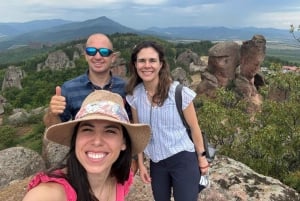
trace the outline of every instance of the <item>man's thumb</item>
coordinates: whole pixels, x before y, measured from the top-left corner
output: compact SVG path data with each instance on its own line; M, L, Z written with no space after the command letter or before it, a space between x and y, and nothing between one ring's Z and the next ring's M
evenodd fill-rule
M60 96L61 96L61 87L60 86L56 86L55 92L56 91L55 95Z

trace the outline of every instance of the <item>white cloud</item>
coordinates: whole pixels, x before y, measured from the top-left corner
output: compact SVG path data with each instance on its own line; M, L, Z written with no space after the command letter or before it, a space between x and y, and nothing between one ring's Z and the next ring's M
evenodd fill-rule
M139 5L159 5L164 4L168 2L168 0L133 0L132 2Z
M288 12L275 12L265 13L260 15L259 18L264 19L264 22L259 25L262 27L267 27L280 28L284 28L289 29L290 25L292 24L296 25L300 24L300 13L295 11L290 11Z
M75 0L51 0L47 1L35 0L27 0L23 1L17 0L9 0L2 4L0 8L0 18L1 22L22 22L34 20L49 19L61 19L77 21L82 21L97 18L101 16L105 16L118 22L126 26L139 29L146 28L153 26L159 26L163 27L172 26L225 26L229 27L240 26L249 26L283 28L292 23L295 24L300 24L300 0L294 0L285 1L279 0L190 0L186 1L182 0Z

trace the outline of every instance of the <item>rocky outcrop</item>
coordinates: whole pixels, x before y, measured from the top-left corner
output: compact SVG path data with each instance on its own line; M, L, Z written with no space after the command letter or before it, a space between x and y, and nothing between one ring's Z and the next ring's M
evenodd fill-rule
M53 167L55 166L63 160L64 160L65 157L69 150L69 147L55 143L50 141L45 138L43 138L43 147L42 156L45 162L47 168Z
M118 53L120 52L116 53L116 58L112 64L111 65L111 71L113 75L118 76L124 79L127 79L127 74L126 61L125 59L121 57L120 53Z
M245 165L230 158L223 156L218 156L212 165L210 172L211 184L210 188L206 189L202 193L206 198L200 200L236 201L234 200L247 201L300 201L300 195L293 189L283 184L279 180L256 173L252 169Z
M1 116L4 112L4 105L5 105L7 101L1 94L0 96L0 114Z
M5 72L5 73L2 84L2 91L8 88L10 88L14 87L20 89L22 89L21 81L26 75L24 71L19 67L13 66L9 66Z
M199 57L198 55L190 50L187 50L179 55L176 61L177 66L171 73L173 80L179 81L181 83L195 90L201 81L201 73L203 73L207 67L207 61L208 57L206 56ZM186 68L180 67L177 65L182 64L188 68Z
M239 49L240 48L238 44L234 42L229 41L227 42L219 43L212 47L209 51L209 57L208 62L207 71L212 74L215 75L218 81L218 85L221 87L225 87L229 85L230 81L234 79L235 77L235 72L240 60Z
M41 114L43 114L45 112L45 108L44 107L40 107L38 108L37 108L27 112L26 110L21 108L17 108L12 110L12 114L8 116L7 120L8 120L7 124L14 125L14 126L21 125L27 123L30 117L35 116Z
M264 60L266 47L266 41L263 35L254 35L252 39L247 41L244 41L241 46L235 42L227 41L218 43L209 49L209 55L207 68L201 74L201 82L194 88L198 95L204 95L214 99L216 90L217 88L225 88L234 91L239 98L245 100L248 104L247 112L252 113L259 110L262 102L262 98L258 91L259 87L264 86L264 78L261 72L260 66Z
M240 60L240 55L239 53L240 47L237 43L229 41L218 43L209 49L209 53L208 64L206 70L201 75L202 82L198 86L196 90L198 94L204 94L210 97L214 97L214 92L216 88L229 86L235 77L235 71L239 64Z
M201 65L203 64L198 55L198 54L189 49L183 52L184 53L179 54L176 60L176 64L178 65L182 65L188 67L189 67L190 63L194 63L196 65Z
M44 161L40 155L30 149L25 148L21 147L13 147L0 151L0 188L4 186L9 184L12 181L16 180L20 180L32 175L38 171L45 169L45 165Z
M73 60L79 59L83 54L84 56L85 48L85 44L79 43L80 44L76 44L74 47L79 51L75 51L73 56Z
M48 54L48 56L45 62L43 63L38 64L37 68L37 72L38 71L45 69L55 70L59 70L67 68L73 68L75 67L75 63L74 61L69 59L69 58L65 52L61 50L59 50Z
M260 70L260 66L264 59L265 55L266 45L266 41L264 37L260 35L255 35L251 40L245 41L242 44L240 53L241 55L240 63L239 72L236 76L237 77L235 83L235 91L245 98L250 98L257 95L258 94L257 89L258 86L255 85L255 78L258 79L263 80L259 74ZM265 83L259 83L262 85ZM256 75L260 77L255 77Z
M190 84L190 83L187 77L186 72L183 68L179 67L176 67L178 68L174 69L171 73L173 80L178 81L186 86L189 86Z

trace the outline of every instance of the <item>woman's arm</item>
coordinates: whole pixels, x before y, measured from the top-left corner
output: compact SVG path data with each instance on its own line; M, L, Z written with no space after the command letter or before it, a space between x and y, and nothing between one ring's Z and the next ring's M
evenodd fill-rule
M67 201L67 197L65 193L64 187L60 184L52 182L48 182L46 183L41 183L27 192L24 197L22 201Z
M147 169L144 164L144 154L142 153L138 153L138 165L140 176L143 182L146 183L151 183L151 178L148 173ZM132 117L134 123L139 123L137 112L135 109L131 107Z
M187 108L183 110L184 117L186 121L190 128L191 132L191 136L193 140L195 146L196 152L198 156L199 165L202 174L206 174L208 170L209 164L205 156L204 151L205 151L204 142L199 124L198 125L198 120L194 105L192 101L187 107Z

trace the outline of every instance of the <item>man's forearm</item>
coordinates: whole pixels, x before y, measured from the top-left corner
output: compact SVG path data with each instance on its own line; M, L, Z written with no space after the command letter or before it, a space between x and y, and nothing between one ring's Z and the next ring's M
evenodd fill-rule
M61 120L59 116L59 115L54 114L48 111L47 111L44 116L43 119L44 124L47 128L53 125L61 122Z

